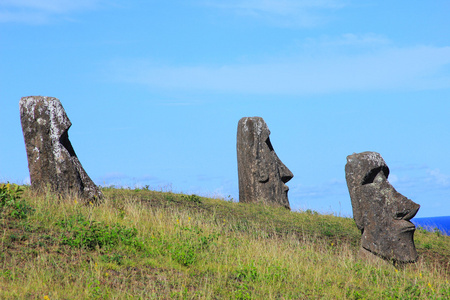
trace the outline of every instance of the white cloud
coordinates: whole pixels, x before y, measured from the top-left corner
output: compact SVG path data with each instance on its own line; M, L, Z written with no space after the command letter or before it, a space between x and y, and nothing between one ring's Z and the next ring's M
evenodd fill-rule
M426 171L428 172L426 173L431 176L430 180L440 186L444 186L445 187L450 186L450 176L442 173L439 169L434 169Z
M227 11L241 16L261 19L275 25L285 27L312 27L326 22L328 18L321 14L320 11L340 9L345 6L344 1L332 0L318 0L314 1L310 0L232 0L226 1L210 0L205 2L206 5Z
M351 216L352 212L351 203L345 179L337 179L335 178L317 185L290 184L288 181L287 185L290 187L288 195L292 210L300 210L304 211L308 209L314 209L321 213L328 214L330 213L346 217Z
M43 11L57 13L62 13L70 11L88 9L93 8L100 1L96 0L79 0L75 1L71 0L0 0L0 6L5 7L23 9L30 9L39 11Z
M79 0L75 1L69 0L0 0L0 22L4 23L8 22L12 22L34 24L39 24L46 23L55 16L64 15L74 12L95 9L99 4L100 0Z
M317 185L311 186L300 184L294 184L286 183L289 187L289 193L290 197L301 199L324 199L330 197L348 196L348 192L347 185L345 179L339 179L335 178Z
M26 23L39 24L46 23L48 19L48 17L46 14L38 12L16 12L4 11L0 11L0 23Z
M154 88L167 89L198 90L218 92L261 94L287 94L291 95L316 94L355 91L408 90L420 90L450 88L450 74L445 70L450 64L450 47L419 46L402 48L390 46L366 50L357 54L345 52L332 51L338 47L310 49L294 57L280 59L273 61L243 64L226 64L219 66L198 65L194 66L159 66L145 60L133 61L114 61L109 66L107 76L114 76L114 80L145 85ZM361 43L365 40L353 38L349 39Z
M130 188L138 187L142 187L148 185L153 189L157 189L157 187L162 186L167 186L171 183L162 179L152 175L132 176L127 175L123 173L117 172L112 172L103 175L95 179L95 183L99 185L105 186L109 186L113 185L119 187L132 187Z
M336 47L378 47L388 45L392 42L385 36L373 33L368 33L359 35L351 33L346 33L336 37L330 36L320 36L322 37L312 39L312 38L306 40L301 46L305 48L319 48L317 47L326 48L332 48L336 51Z
M389 182L394 185L398 182L399 182L399 179L397 175L393 174L392 173L389 177Z

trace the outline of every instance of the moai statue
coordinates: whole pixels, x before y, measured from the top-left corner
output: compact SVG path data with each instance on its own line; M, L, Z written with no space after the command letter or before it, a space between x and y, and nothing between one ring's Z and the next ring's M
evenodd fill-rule
M409 220L415 216L420 206L396 191L387 179L389 174L389 168L379 153L373 152L365 152L361 153L355 153L347 157L347 163L345 167L346 178L353 210L353 217L359 230L362 234L361 241L360 256L365 259L370 259L374 257L380 257L395 264L411 263L416 261L418 256L415 247L413 238L415 227Z
M290 209L289 201L287 196L289 188L284 184L294 177L292 172L283 164L276 154L269 139L270 132L267 125L263 119L259 117L244 117L238 122L237 141L237 154L238 166L239 188L239 202L262 202L280 205Z
M78 194L83 199L92 201L101 199L102 193L86 173L78 159L68 137L68 130L72 124L66 114L62 105L58 99L50 97L32 96L21 98L19 105L22 128L25 142L31 181L31 185L33 189L43 191L48 185L53 192L62 194L70 192Z

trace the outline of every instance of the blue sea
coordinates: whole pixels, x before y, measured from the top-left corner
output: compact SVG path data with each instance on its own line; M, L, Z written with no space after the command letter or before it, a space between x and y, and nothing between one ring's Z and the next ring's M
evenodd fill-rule
M413 223L418 227L422 227L427 230L434 231L436 228L440 230L443 234L450 235L450 216L444 216L440 217L418 218L414 218L410 221Z

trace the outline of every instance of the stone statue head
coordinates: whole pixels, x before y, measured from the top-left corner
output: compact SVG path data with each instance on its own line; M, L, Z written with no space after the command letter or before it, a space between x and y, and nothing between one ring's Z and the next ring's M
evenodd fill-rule
M74 192L83 198L91 200L99 200L102 196L100 189L94 184L83 168L76 155L68 136L68 131L72 124L67 115L61 103L57 98L37 96L30 96L21 98L19 104L21 121L28 161L32 189L44 190L49 186L53 192L61 193Z
M281 205L289 209L290 207L287 195L289 188L284 184L293 178L293 174L281 161L276 154L273 148L269 137L270 131L267 125L263 119L259 117L244 117L238 122L237 143L238 175L239 175L239 202L261 202Z
M394 187L388 182L389 169L380 154L375 152L354 153L348 156L345 168L347 185L349 190L353 211L353 217L362 234L361 241L361 252L362 256L372 254L395 263L409 263L418 260L413 238L415 227L409 220L415 216L420 206L396 191Z

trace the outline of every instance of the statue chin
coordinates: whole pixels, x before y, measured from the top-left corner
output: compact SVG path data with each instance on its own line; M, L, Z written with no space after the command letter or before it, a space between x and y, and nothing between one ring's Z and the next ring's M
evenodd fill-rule
M418 257L413 240L413 235L414 231L411 230L407 232L402 232L385 237L375 241L363 234L361 241L360 257L364 257L371 256L383 259L398 264L403 264L416 262ZM394 228L391 232L397 231Z

